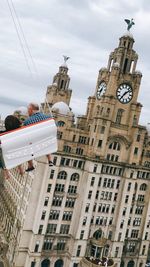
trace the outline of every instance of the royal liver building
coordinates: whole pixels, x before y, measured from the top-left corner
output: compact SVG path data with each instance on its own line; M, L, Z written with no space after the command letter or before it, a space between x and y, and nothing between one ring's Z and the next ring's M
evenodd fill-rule
M142 74L136 70L138 57L133 48L135 38L128 32L120 38L118 46L110 55L107 66L99 70L95 91L88 99L86 114L78 117L75 122L74 115L69 106L72 91L69 87L70 79L66 59L53 79L52 85L48 86L46 94L46 101L42 105L47 114L51 108L58 126L58 151L53 156L54 166L49 168L46 157L37 158L35 171L20 177L16 169L11 170L11 179L5 180L1 176L0 185L0 253L1 261L0 266L23 267L93 267L100 266L133 267L144 267L148 260L150 236L150 140L146 127L139 125L139 119L142 105L138 101L138 96Z

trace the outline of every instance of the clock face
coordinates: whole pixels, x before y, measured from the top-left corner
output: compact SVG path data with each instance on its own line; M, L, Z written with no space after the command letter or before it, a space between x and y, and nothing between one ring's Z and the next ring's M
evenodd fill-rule
M97 90L97 99L101 99L99 98L105 93L106 89L106 84L103 80L103 82L101 82Z
M120 85L117 90L116 94L117 98L122 104L126 104L129 103L132 99L133 95L133 91L130 85L129 85L125 83L124 83Z

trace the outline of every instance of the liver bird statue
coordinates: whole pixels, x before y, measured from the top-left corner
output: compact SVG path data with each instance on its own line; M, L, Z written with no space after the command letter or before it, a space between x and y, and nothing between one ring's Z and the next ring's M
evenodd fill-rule
M63 55L64 61L66 63L70 57Z
M127 19L125 19L125 23L126 22L128 26L127 27L128 32L132 26L135 25L134 20L133 22L133 17L131 20Z

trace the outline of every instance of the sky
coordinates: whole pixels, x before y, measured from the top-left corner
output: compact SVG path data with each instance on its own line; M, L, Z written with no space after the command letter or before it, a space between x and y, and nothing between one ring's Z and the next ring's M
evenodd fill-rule
M1 57L0 64L0 114L2 118L11 113L20 106L25 106L30 102L44 102L47 86L51 84L53 77L58 71L59 67L63 62L63 54L71 57L67 63L69 68L69 75L71 79L70 87L73 91L70 105L75 114L85 114L88 96L94 94L99 69L107 66L109 54L118 46L119 39L126 31L126 27L125 18L134 18L135 24L131 31L135 40L134 48L139 56L137 67L143 74L138 100L143 106L140 121L140 123L146 125L150 120L149 89L150 55L149 51L150 43L150 3L146 0L113 0L109 1L103 0L19 0L0 0L0 53Z

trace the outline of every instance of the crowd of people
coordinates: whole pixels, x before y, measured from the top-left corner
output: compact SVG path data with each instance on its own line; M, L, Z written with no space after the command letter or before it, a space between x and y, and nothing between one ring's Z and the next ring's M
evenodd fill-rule
M5 119L4 123L5 127L5 129L4 131L0 131L0 134L5 134L11 131L21 127L23 126L27 126L51 118L51 115L47 115L41 112L40 113L39 105L35 103L30 103L27 108L27 112L23 111L23 115L22 112L22 110L15 111L13 115L8 115ZM4 161L1 146L0 148L0 168L3 170L5 178L9 178L10 177L9 172L6 167ZM28 172L33 171L35 168L31 159L29 162L28 160L28 166L26 170L25 171ZM52 156L49 154L47 156L49 166L53 166ZM18 167L19 174L23 176L24 172L23 168L20 164Z

